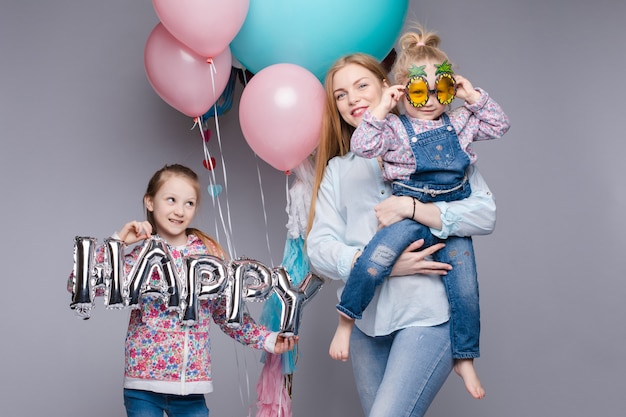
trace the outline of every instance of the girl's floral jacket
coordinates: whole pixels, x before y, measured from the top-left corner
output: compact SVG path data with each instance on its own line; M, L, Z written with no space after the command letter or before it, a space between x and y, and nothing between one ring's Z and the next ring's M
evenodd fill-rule
M159 296L145 295L141 299L138 309L132 309L125 344L125 370L124 387L126 388L181 395L212 392L210 333L211 317L227 335L243 344L272 352L277 334L254 322L249 316L245 315L240 327L234 328L227 325L225 315L225 303L222 297L210 300L199 300L197 322L192 325L185 325L181 323L178 312L169 310L163 300ZM183 258L189 255L203 255L217 253L217 248L207 249L202 241L193 234L188 237L186 245L181 247L167 246L180 274L184 265ZM125 258L127 274L138 258L142 245L137 245ZM100 246L96 253L96 262L103 262L104 248ZM71 289L72 276L68 287Z

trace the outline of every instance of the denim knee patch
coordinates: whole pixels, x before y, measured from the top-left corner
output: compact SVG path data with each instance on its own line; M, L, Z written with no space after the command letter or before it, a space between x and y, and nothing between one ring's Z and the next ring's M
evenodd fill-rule
M394 262L397 255L395 251L384 245L378 245L374 250L370 258L371 261L383 267L388 267Z

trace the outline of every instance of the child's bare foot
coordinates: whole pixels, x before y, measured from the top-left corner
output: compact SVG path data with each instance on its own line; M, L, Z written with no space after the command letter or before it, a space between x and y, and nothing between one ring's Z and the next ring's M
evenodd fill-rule
M473 359L470 358L466 359L455 359L454 371L463 379L466 389L474 399L482 399L485 395L485 391L481 384L473 363Z
M350 337L355 321L340 313L339 316L339 322L334 336L331 342L329 350L329 355L336 360L347 361L349 356L349 349Z

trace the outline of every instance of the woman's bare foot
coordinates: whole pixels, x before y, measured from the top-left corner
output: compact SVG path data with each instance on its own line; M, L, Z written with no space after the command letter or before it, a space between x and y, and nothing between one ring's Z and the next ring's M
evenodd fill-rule
M335 360L347 361L349 357L349 351L350 337L355 321L340 313L339 314L339 323L330 345L329 354Z
M454 370L463 380L467 390L474 399L482 399L485 395L485 391L481 384L473 363L473 359L470 358L466 359L455 359Z

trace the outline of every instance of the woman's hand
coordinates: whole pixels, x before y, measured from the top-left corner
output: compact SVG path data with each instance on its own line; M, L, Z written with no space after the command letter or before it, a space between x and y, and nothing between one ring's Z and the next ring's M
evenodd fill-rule
M119 232L117 233L119 237L125 244L129 245L148 238L152 235L152 225L147 221L132 221L125 224Z
M419 274L425 274L446 275L448 271L452 269L451 265L444 263L426 260L425 258L431 255L445 246L445 244L441 243L433 245L422 250L418 251L424 244L424 240L420 239L410 244L402 253L394 265L391 272L391 276L399 276Z
M277 337L274 348L274 354L281 354L294 349L298 341L299 337L297 336L284 336L279 334Z

